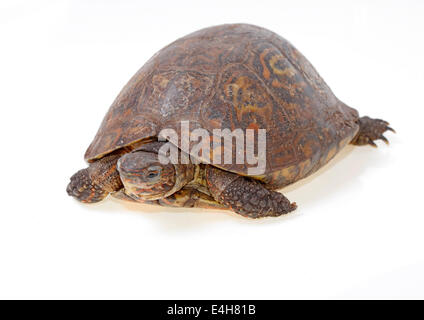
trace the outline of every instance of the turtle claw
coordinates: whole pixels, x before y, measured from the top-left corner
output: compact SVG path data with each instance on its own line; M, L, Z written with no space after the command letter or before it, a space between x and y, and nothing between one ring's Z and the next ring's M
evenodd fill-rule
M376 145L378 144L375 144L373 140L369 139L368 140L368 144L375 148L379 147Z
M372 119L368 117L366 117L367 118L368 118L374 121L384 125L389 126L390 124L390 123L384 120L380 119ZM366 118L364 117L362 117L364 118Z
M382 135L378 138L383 141L388 145L389 145L389 142L387 138L383 135Z
M388 126L387 125L386 130L391 131L394 133L396 133L396 131L392 128Z

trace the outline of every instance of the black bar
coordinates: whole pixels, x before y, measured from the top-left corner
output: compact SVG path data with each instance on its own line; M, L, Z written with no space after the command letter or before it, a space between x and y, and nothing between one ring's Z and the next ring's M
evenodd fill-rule
M122 319L218 319L295 319L299 317L318 318L332 318L343 319L347 317L357 319L367 318L371 316L380 318L384 315L395 317L405 318L409 312L415 311L411 306L417 307L423 301L416 301L406 307L393 301L349 301L345 300L335 301L300 301L294 300L290 301L272 300L169 300L117 301L60 301L3 301L2 302L2 310L4 315L6 308L3 306L8 304L14 316L30 315L32 319L37 316L60 318L64 316L74 319L93 317L97 318L102 317ZM422 308L416 308L415 315L422 315ZM29 306L21 306L17 304L26 304Z

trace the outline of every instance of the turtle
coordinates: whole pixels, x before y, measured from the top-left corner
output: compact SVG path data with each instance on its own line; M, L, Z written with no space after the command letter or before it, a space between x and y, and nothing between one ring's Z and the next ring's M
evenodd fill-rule
M89 165L72 176L67 187L68 194L85 203L94 203L102 200L110 194L118 199L171 207L228 209L246 217L255 218L280 216L296 209L298 204L291 202L278 190L310 175L326 164L347 144L376 146L375 141L379 139L389 143L382 133L393 130L386 121L363 116L337 98L312 65L292 44L277 34L264 28L248 24L226 24L202 29L178 39L159 51L138 70L121 91L106 114L96 135L84 156ZM234 162L236 152L232 152L233 161L218 164L202 161L202 157L178 146L179 152L191 155L189 163L163 163L160 159L160 149L166 142L158 137L163 129L170 128L181 134L180 121L188 121L193 129L201 128L211 133L216 129L266 130L266 167L262 174L249 174L249 164Z

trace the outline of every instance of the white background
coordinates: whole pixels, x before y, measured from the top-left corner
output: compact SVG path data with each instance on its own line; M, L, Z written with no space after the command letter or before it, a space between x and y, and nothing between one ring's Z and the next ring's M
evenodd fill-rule
M1 1L0 6L0 77L1 119L0 298L247 298L251 299L316 298L424 298L423 122L424 48L424 2L420 1L162 1ZM65 189L71 175L84 166L83 155L109 106L124 85L143 63L159 49L177 38L203 27L234 22L252 23L271 29L291 41L314 65L339 98L365 115L387 119L398 133L387 133L391 146L378 142L379 148L349 146L328 165L312 176L283 190L284 194L300 206L295 213L284 217L259 220L249 220L228 212L161 208L131 205L110 199L96 205L84 205L67 196Z

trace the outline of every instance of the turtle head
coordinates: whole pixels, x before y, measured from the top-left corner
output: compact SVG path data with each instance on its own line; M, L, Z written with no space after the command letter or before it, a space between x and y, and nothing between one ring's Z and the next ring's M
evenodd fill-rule
M155 153L140 151L136 152L128 153L120 158L118 162L118 171L125 188L125 192L134 199L147 200L153 200L162 198L168 195L173 189L177 179L174 164L162 164L159 160L158 155Z
M172 163L164 164L160 162L158 154L150 152L140 151L136 151L123 156L119 159L117 167L123 184L125 189L125 193L136 200L154 200L164 198L174 193L180 189L194 177L191 175L181 174L181 167Z

